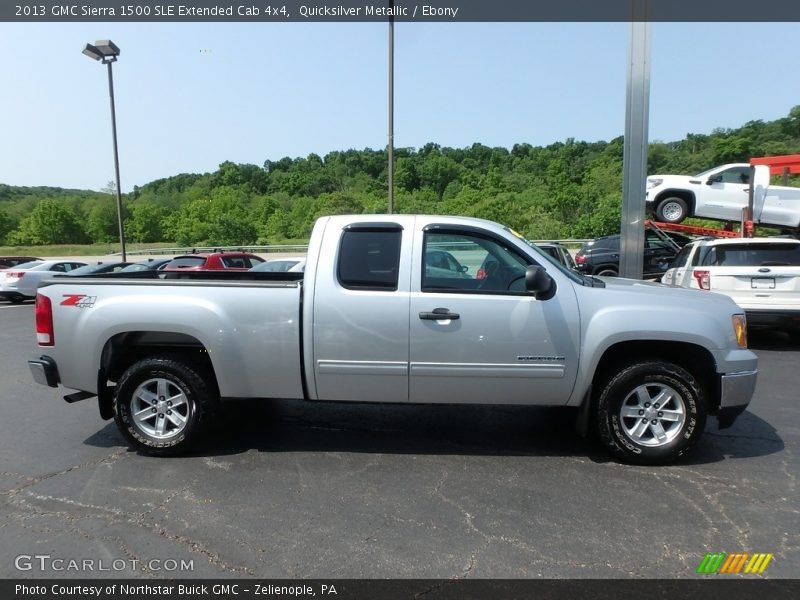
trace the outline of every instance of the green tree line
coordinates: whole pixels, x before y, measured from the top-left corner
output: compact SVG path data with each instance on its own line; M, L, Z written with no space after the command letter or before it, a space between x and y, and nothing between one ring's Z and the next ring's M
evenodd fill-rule
M395 149L395 211L401 213L457 214L485 218L503 223L533 239L591 237L619 231L622 178L623 138L608 141L588 142L571 139L539 148L522 142L510 148L490 147L477 143L467 148L450 148L430 143L418 149L402 148ZM122 198L126 237L133 242L168 242L184 245L228 245L261 244L308 237L315 219L324 214L387 213L387 150L349 150L265 162L262 166L224 162L214 173L177 175L138 186ZM0 184L0 244L23 245L113 242L118 239L113 183L101 192L39 187L17 187ZM690 134L676 142L652 142L649 148L648 173L694 173L728 162L747 162L751 157L800 153L800 105L775 121L752 121L736 129L716 129L709 134Z

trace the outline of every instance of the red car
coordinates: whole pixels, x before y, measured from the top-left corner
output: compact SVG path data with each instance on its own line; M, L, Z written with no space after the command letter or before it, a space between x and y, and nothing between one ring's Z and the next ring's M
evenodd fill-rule
M164 267L163 272L206 271L218 270L237 271L245 271L265 261L257 255L243 252L216 252L214 253L202 253L185 255L176 257Z

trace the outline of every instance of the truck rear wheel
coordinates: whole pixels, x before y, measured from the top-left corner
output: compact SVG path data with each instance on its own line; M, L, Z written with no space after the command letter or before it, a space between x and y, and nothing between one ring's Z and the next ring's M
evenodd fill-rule
M201 437L203 430L218 406L218 396L213 385L201 376L197 367L184 361L179 357L157 356L139 361L130 367L122 376L116 387L114 399L115 422L122 433L135 449L154 455L178 454L187 450Z
M671 223L680 223L686 219L689 215L689 208L687 203L683 198L677 197L669 197L659 202L656 211L656 216L659 221Z
M612 454L623 461L640 464L662 464L670 462L688 453L700 437L705 427L707 404L703 390L697 381L688 371L672 363L659 361L646 361L629 366L610 379L602 390L597 404L597 426L600 439Z

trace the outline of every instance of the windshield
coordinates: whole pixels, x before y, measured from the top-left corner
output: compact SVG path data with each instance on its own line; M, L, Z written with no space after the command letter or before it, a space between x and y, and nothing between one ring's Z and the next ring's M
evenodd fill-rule
M536 255L544 258L549 263L555 266L561 272L567 276L573 281L582 285L586 283L585 278L576 272L569 269L563 265L555 258L539 248L532 242L523 237L522 235L507 227L504 227L505 231L516 237L525 243L534 250Z
M95 272L106 267L108 265L100 264L96 264L94 265L87 265L71 270L70 273L72 275L81 275L90 274Z
M713 168L709 169L699 173L694 176L694 177L699 178L709 175L709 174L717 169L717 166Z
M121 272L134 272L141 271L150 270L153 268L146 264L139 263L135 263L126 267L121 270Z

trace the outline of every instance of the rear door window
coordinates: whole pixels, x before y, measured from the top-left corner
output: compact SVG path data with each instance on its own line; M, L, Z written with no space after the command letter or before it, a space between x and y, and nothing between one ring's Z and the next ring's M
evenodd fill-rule
M690 254L693 248L692 246L685 246L676 256L671 263L670 268L681 268L686 266Z
M248 268L245 262L245 257L237 256L226 256L221 259L223 265L227 268L237 268L241 269L244 268Z
M362 290L391 291L397 290L402 231L398 228L386 228L382 229L377 226L364 225L362 229L357 225L343 231L340 246L337 273L340 284L347 289Z

